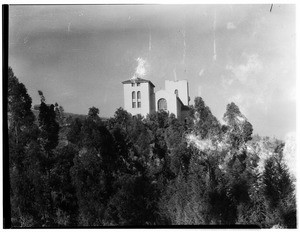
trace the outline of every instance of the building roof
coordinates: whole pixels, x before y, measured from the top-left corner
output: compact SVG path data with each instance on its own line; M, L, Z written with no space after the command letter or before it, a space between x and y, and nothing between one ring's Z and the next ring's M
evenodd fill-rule
M186 111L188 111L190 109L188 105L184 105L180 98L177 96L177 100L180 102L181 106L181 110Z
M187 105L183 105L181 109L183 111L189 111L190 109L191 108Z
M137 83L148 83L154 87L156 86L150 81L145 79L139 78L135 78L137 79L130 79L122 82L122 84L126 84Z
M177 95L176 98L178 102L179 100L179 103L183 106L184 106L183 102L181 100Z

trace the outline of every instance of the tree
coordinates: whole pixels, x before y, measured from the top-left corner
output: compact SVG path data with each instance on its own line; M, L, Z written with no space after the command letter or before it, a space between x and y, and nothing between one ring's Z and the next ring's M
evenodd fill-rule
M56 120L59 124L60 127L63 127L65 124L66 119L64 113L64 108L61 106L57 104L59 103L55 103L55 110Z
M224 120L227 124L229 130L225 131L227 132L227 136L229 139L228 143L229 142L233 147L233 148L238 149L248 141L252 139L251 135L253 130L251 123L249 123L247 119L240 111L238 107L235 103L231 103L227 105L227 107L226 111L223 117Z
M107 210L106 215L107 225L120 225L122 226L127 225L154 225L159 219L158 215L157 202L157 197L154 186L150 182L149 178L144 175L139 176L135 175L126 174L121 176L116 183L118 190L114 196L110 199Z
M59 133L59 125L56 119L55 109L52 103L49 107L45 102L45 98L42 91L38 91L41 98L41 102L39 110L39 124L40 132L39 141L43 150L44 157L41 163L41 167L44 174L45 182L46 185L44 190L45 192L45 203L44 203L47 207L47 211L45 214L46 221L46 225L54 226L54 215L55 211L54 209L52 195L53 187L51 184L52 175L51 177L51 169L53 168L55 161L53 158L53 149L58 145Z
M31 155L31 153L34 149L37 156L40 152L37 139L39 134L38 127L34 124L35 118L31 110L31 105L32 101L27 92L26 88L17 78L9 66L8 73L8 111L9 125L8 130L10 166L11 196L12 220L13 221L12 226L31 226L37 224L40 219L39 210L36 206L36 195L33 188L35 185L34 183L36 179L31 176L35 170L30 168L31 162L36 163L36 157Z
M288 172L287 168L281 161L281 157L270 157L266 162L265 166L265 170L263 174L263 180L264 186L263 190L264 196L266 201L267 215L269 226L272 226L278 224L285 227L290 228L296 228L296 209L294 187L292 180Z
M102 160L100 154L94 149L81 149L76 155L74 159L74 164L70 170L72 178L72 182L75 187L76 191L76 196L78 200L78 207L79 212L78 219L78 226L99 226L103 225L103 220L107 202L110 194L107 189L108 181L104 172L103 167L105 164Z
M81 127L78 126L76 130L80 131L80 142L78 147L79 151L74 158L74 164L71 169L73 186L75 186L78 201L79 211L79 225L92 226L96 226L103 225L104 215L107 205L109 197L113 194L113 184L115 175L118 171L118 158L116 155L114 141L113 137L103 123L98 115L99 110L95 108L90 108L88 116L83 122Z
M196 97L194 101L194 107L191 109L190 114L194 119L195 122L193 126L193 131L197 134L195 135L200 135L202 139L204 139L210 137L218 136L220 132L221 128L220 124L216 118L211 112L208 106L205 105L205 103L201 97Z
M46 105L45 101L45 97L44 97L42 92L40 90L39 92L41 98L41 102L39 110L39 127L41 131L41 133L40 137L43 148L44 148L47 155L51 155L50 153L58 144L59 123L56 121L56 115L53 103L50 106Z
M167 129L165 131L165 139L168 150L168 153L170 157L170 167L169 167L175 175L177 175L180 169L185 175L187 173L191 156L191 151L187 146L187 144L184 136L186 131L186 129L183 124L183 123L176 119L174 115L171 115L168 120L169 120L169 125Z
M95 119L99 119L99 109L95 107L91 107L90 109L89 107L88 117Z
M70 129L67 134L67 137L68 141L69 141L75 145L79 146L80 148L81 144L81 135L82 121L78 118L74 118L76 119L72 120L70 127Z
M70 171L74 164L73 160L78 153L78 149L74 144L69 144L69 145L55 149L54 154L55 164L51 170L52 174L51 181L53 201L55 212L55 223L60 226L69 226L73 227L78 225L78 201L76 195L76 191L75 187L72 183L72 179Z
M30 130L32 129L35 118L33 112L32 114L31 107L32 101L29 95L28 95L26 87L21 82L20 84L18 80L15 76L11 68L9 66L8 73L8 100L9 130L10 134L14 137L16 144L21 144L22 147L30 140L31 136Z
M109 123L110 129L118 127L125 131L127 134L128 130L129 129L127 129L130 123L131 125L132 121L132 116L127 111L122 108L118 108L115 113L113 118L110 119Z

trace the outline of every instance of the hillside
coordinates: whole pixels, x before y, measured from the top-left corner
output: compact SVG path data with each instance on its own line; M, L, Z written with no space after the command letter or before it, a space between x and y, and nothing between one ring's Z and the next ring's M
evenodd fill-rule
M64 116L66 119L68 123L69 119L73 119L78 118L81 120L84 120L87 116L88 115L78 114L68 112L64 112ZM32 111L34 114L36 118L37 119L38 119L39 111L35 109L32 109ZM109 119L106 117L101 117L101 120L106 121Z

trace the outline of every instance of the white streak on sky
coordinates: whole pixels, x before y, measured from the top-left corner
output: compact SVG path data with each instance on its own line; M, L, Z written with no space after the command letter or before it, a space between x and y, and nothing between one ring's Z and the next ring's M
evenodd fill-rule
M213 25L214 39L213 49L214 55L213 54L213 59L215 62L217 58L216 47L216 39L215 35L216 25L216 10L214 13L214 21Z
M29 37L27 34L26 36L23 40L23 43L26 45L28 41L28 37Z
M70 32L71 21L68 25L68 32Z
M151 29L149 29L149 50L150 52L152 47L151 34Z
M203 74L204 72L204 69L202 68L199 73L200 74L198 74L200 78Z
M234 23L232 22L228 22L227 25L227 29L230 30L236 29L236 27Z
M186 50L186 37L185 26L182 33L183 39L183 55L182 62L184 66L185 64Z
M174 76L174 80L177 81L177 79L176 68L173 69Z

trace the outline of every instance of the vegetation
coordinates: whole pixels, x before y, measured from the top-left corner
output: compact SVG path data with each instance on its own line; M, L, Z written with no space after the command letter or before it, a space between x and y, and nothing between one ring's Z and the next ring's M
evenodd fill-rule
M296 210L294 181L284 160L284 145L282 141L252 135L253 128L251 124L234 103L228 104L224 117L224 126L219 122L202 99L198 96L190 110L190 116L184 123L164 111L151 114L144 118L140 116L133 116L121 108L116 110L114 117L104 121L99 116L99 109L91 107L84 118L65 117L63 107L57 104L47 104L43 93L39 91L41 102L38 108L38 118L32 113L31 100L24 85L18 81L10 67L8 81L9 144L11 195L11 218L13 227L50 227L109 226L190 225L256 225L266 228L274 227L289 228L296 228Z

